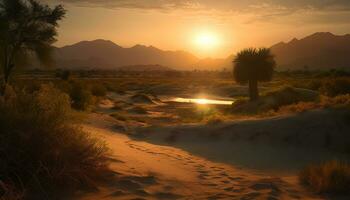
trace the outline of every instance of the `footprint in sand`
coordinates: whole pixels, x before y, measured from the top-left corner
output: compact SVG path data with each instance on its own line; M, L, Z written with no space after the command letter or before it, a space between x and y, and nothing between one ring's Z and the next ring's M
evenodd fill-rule
M115 191L111 194L108 196L118 197L127 195L129 194L125 192L120 190L116 190L118 191Z
M257 183L256 183L250 186L250 188L257 191L261 190L265 190L280 191L280 190L276 184L271 182L259 182Z
M129 200L146 200L148 199L140 198L133 198L131 199Z
M128 180L122 179L124 180L120 180L116 182L116 186L121 189L134 191L135 190L142 188L142 185L141 184L136 182L132 180Z
M164 199L168 200L173 199L178 199L182 197L183 197L183 196L176 194L168 192L157 192L159 193L155 193L154 196L160 199Z
M138 189L140 190L137 190L133 192L135 195L142 196L147 197L145 196L150 196L150 194L146 191L142 189Z
M205 170L198 170L197 172L201 174L209 174L209 171Z
M255 199L261 195L261 193L257 192L253 192L246 194L242 197L239 199L244 200L251 200Z
M224 200L231 199L235 199L236 196L235 195L225 194L217 194L210 196L206 199L211 200L217 200L221 199Z
M128 176L124 178L127 179L135 181L140 183L143 184L147 185L156 184L158 183L155 177L150 175L151 176Z
M245 190L242 188L238 189L234 189L230 191L232 192L235 193L241 193Z
M226 177L228 176L226 172L223 172L218 175Z
M204 174L199 174L198 177L199 179L206 180L208 179L208 175Z
M241 177L228 177L230 180L235 181L240 181L244 179Z
M219 186L217 185L219 184L212 183L203 183L202 185L213 187Z
M235 193L240 193L244 191L244 189L243 188L235 189L235 187L229 186L231 187L227 187L223 189L225 191Z
M166 190L168 191L174 189L174 186L173 186L167 185L169 186L165 186L163 187L165 191Z
M220 182L227 184L231 182L230 181L224 180Z
M270 200L278 200L280 199L273 196L269 196L265 199Z
M117 196L115 197L123 196L131 194L138 196L147 197L145 196L150 196L151 194L145 190L145 187L152 185L158 184L158 182L154 176L148 175L150 176L127 176L119 177L116 181L115 186L119 189L115 191L109 196Z
M205 167L204 165L198 164L200 165L196 165L195 167L200 168L201 168L201 169Z
M289 194L289 196L293 199L301 199L301 197L299 195L295 194Z

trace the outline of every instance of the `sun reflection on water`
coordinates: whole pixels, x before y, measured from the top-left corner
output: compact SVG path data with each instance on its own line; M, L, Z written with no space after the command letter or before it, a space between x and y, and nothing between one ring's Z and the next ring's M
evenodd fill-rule
M213 104L214 105L230 105L234 102L233 101L225 100L216 100L201 98L176 98L172 101L176 102L185 103L193 103L203 105Z

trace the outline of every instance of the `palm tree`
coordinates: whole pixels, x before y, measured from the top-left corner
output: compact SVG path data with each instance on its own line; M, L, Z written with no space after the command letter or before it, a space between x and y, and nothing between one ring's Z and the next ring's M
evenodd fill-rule
M249 83L249 92L251 101L257 100L259 98L258 85L258 81L269 81L272 79L273 73L276 63L274 57L269 49L265 48L255 49L257 48L249 48L241 51L237 54L233 61L234 67L233 74L234 78L238 83L242 84Z
M46 64L50 63L51 59L51 46L56 40L58 23L64 16L66 11L61 5L51 8L47 5L42 4L35 0L0 0L0 65L2 73L2 80L3 86L7 85L11 74L14 68L24 63L24 61L35 56L41 63Z

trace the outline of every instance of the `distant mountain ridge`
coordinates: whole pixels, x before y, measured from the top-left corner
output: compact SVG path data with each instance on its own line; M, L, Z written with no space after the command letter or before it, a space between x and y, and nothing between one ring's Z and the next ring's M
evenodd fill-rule
M275 55L279 70L284 70L289 69L293 70L300 69L325 70L334 68L350 70L350 34L342 35L335 35L331 33L327 32L318 32L311 35L301 39L294 38L289 43L281 42L274 45L270 48L273 54Z
M199 60L197 57L184 51L164 51L151 46L136 45L130 48L124 48L108 40L95 40L93 41L84 41L71 45L60 48L56 48L55 55L56 65L63 68L90 69L114 69L125 66L135 66L156 65L160 65L176 69L188 69L195 68L196 64Z
M141 69L146 70L167 70L171 69L178 70L191 70L195 69L210 70L221 70L224 68L228 69L232 68L233 54L225 59L215 59L209 58L205 59L201 59L188 52L182 51L165 51L152 46L136 45L129 48L122 47L109 40L101 40L85 41L55 49L55 55L56 67L60 68L77 69L116 69L121 68L126 71L129 68L137 71ZM340 36L327 32L318 32L304 38L300 39L295 38L288 42L280 42L270 47L271 51L275 55L278 66L277 70L300 70L298 69L324 70L333 69L333 68L350 70L350 34Z

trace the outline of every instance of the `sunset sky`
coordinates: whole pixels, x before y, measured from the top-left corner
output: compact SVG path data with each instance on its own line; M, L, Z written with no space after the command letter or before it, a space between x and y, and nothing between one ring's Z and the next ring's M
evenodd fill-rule
M40 0L53 5L58 4L64 4L68 13L61 25L59 39L55 46L63 46L84 40L105 39L110 40L124 47L130 47L136 44L152 45L165 50L186 50L200 57L226 57L245 47L253 47L270 46L280 41L288 41L295 37L300 38L315 32L332 32L336 34L343 34L350 33L350 0L224 0Z

